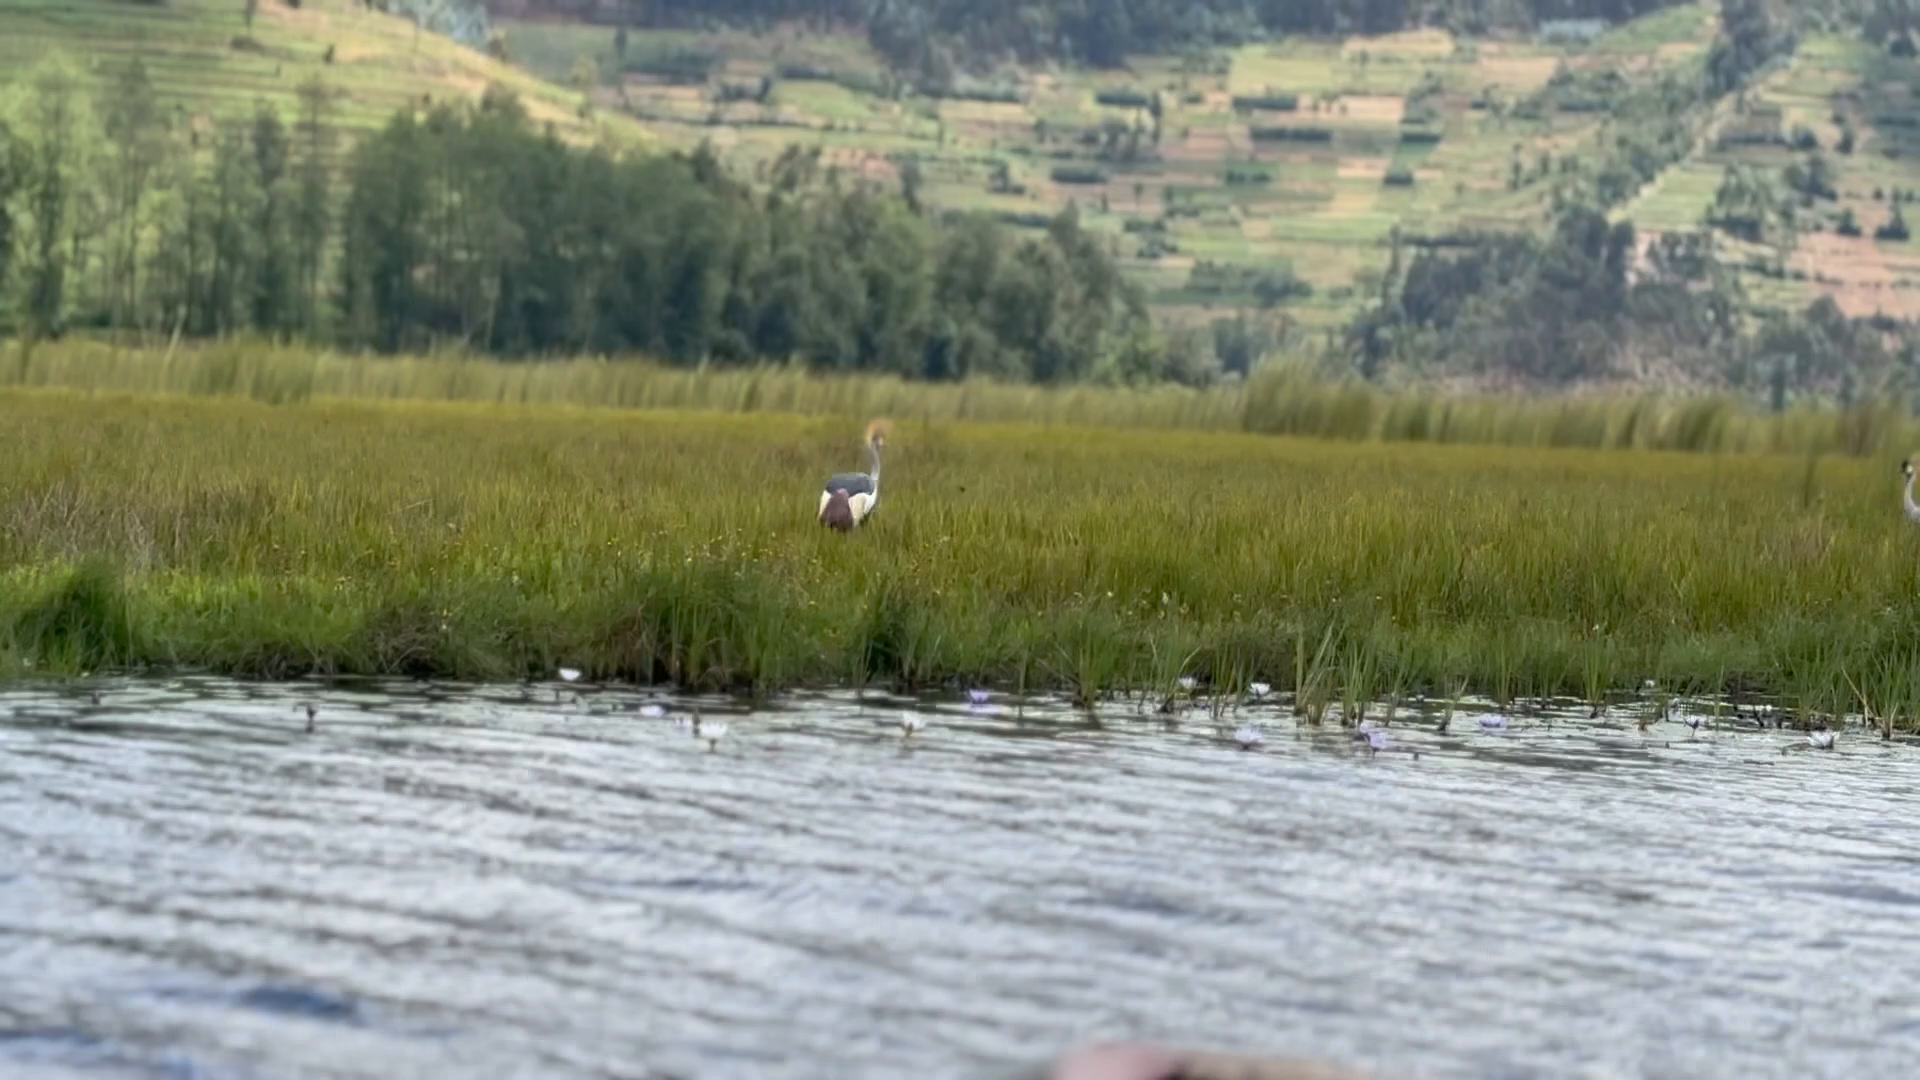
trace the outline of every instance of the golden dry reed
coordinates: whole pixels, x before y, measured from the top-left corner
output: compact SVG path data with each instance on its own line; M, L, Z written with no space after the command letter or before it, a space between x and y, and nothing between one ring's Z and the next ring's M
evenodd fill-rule
M876 414L926 422L963 421L1247 432L1353 440L1714 452L1870 455L1895 445L1920 445L1920 433L1904 408L1876 402L1845 410L1806 406L1775 415L1727 398L1644 395L1522 400L1509 397L1450 397L1412 391L1387 391L1353 379L1332 378L1303 362L1271 362L1247 382L1199 390L1173 385L1136 388L1081 386L1050 388L987 381L929 384L887 376L823 376L795 367L683 369L630 360L581 359L517 362L454 356L380 358L246 341L140 349L76 340L38 347L23 361L15 349L0 349L0 386L59 387L83 391L243 398L277 405L327 399L430 401L781 413L835 417L857 424Z
M547 675L563 664L603 677L765 691L810 684L963 685L1066 690L1089 702L1119 689L1169 693L1183 673L1222 693L1256 679L1350 705L1417 693L1607 698L1654 678L1668 692L1765 691L1809 710L1870 710L1895 727L1914 715L1920 672L1920 531L1901 516L1896 449L1865 458L1470 447L952 422L895 414L878 508L866 528L841 536L815 523L819 486L831 472L864 466L862 419L505 405L163 397L0 389L0 670L64 671L163 664L244 674L399 673L490 679Z

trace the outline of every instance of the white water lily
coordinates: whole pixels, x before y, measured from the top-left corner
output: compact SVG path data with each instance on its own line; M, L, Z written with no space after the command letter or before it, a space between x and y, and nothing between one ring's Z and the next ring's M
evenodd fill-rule
M1503 732L1507 730L1508 724L1506 717L1499 715L1484 715L1479 717L1478 722L1483 731L1490 732Z
M559 675L565 682L573 682L580 679L582 672L578 669L562 667L557 670Z
M1817 730L1808 732L1807 740L1808 746L1813 749L1821 749L1830 750L1835 747L1836 739L1836 733L1830 730Z
M1179 686L1183 691L1190 692L1194 690L1197 685L1197 680L1194 676L1184 675L1179 677L1177 681Z
M902 716L899 723L903 738L909 738L926 727L927 723L925 717L910 713Z
M1242 750L1249 750L1262 744L1264 740L1263 732L1255 725L1247 724L1236 729L1234 733L1234 739Z
M665 715L665 711L664 707L656 703L648 703L641 706L639 711L642 716L653 718L657 718Z
M696 714L692 723L692 731L695 738L705 740L708 744L710 750L717 749L717 742L728 734L729 726L726 722L705 720Z
M969 702L974 705L982 705L988 702L990 695L990 691L983 688L974 688L967 691Z
M1249 684L1248 689L1252 697L1259 699L1266 697L1271 691L1271 685L1265 682L1253 682Z

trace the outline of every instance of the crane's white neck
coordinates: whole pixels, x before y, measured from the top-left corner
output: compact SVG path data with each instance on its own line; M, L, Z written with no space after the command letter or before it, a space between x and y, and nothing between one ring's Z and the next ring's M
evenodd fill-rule
M1905 512L1909 519L1920 523L1920 504L1916 504L1914 496L1916 473L1910 471L1907 475L1903 498Z
M874 492L877 496L880 479L881 465L881 457L880 444L875 441L870 441L868 447L870 462L870 474L873 480Z

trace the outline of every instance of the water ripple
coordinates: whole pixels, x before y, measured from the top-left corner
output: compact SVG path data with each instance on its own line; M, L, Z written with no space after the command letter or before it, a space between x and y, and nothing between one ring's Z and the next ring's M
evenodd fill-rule
M1920 1058L1920 901L1920 756L1850 734L1835 753L1783 753L1791 733L1589 721L1570 708L1487 734L1466 714L1441 734L1431 718L1403 715L1389 730L1398 753L1368 754L1338 730L1299 729L1276 707L1164 718L1119 708L1089 719L1046 703L984 707L811 693L759 711L607 687L258 684L180 680L106 683L99 705L65 686L0 692L0 1045L7 1076L411 1076L991 1077L1092 1036L1122 1034L1336 1061L1430 1077L1894 1077ZM712 752L640 706L726 717L733 732ZM1267 727L1260 751L1240 753L1230 734L1247 717ZM930 723L904 744L897 717L912 708Z

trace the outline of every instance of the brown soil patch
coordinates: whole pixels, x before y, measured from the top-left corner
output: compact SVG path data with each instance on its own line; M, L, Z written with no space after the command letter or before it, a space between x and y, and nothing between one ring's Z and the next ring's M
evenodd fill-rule
M349 43L335 43L335 65L349 65L366 62L386 52L383 48L360 46Z
M1032 124L1032 117L1024 105L1014 103L947 100L940 103L939 112L943 122L1026 126Z
M1850 316L1866 316L1879 313L1902 318L1920 317L1920 258L1886 249L1866 237L1850 238L1821 232L1802 237L1791 260L1793 266L1814 278L1805 284L1812 293L1828 295ZM1870 220L1862 218L1862 227L1869 232L1883 221L1884 214Z
M1483 45L1480 59L1475 69L1483 84L1495 85L1508 92L1525 93L1534 91L1545 85L1551 78L1558 62L1556 58L1549 56L1487 56L1487 49Z
M827 149L822 155L823 164L834 167L856 178L890 184L898 181L898 169L883 156L861 149L849 147Z
M1224 130L1217 132L1195 132L1178 144L1163 151L1162 156L1166 161L1185 164L1212 163L1220 161L1237 148L1247 145L1243 129L1237 139Z
M657 100L683 106L696 106L708 103L710 99L707 91L702 87L678 85L662 86L651 89L648 96Z
M1185 171L1163 173L1153 177L1148 182L1148 191L1157 191L1164 186L1191 187L1218 186L1221 182L1220 174L1213 172L1198 172Z
M1920 316L1920 288L1903 282L1883 285L1879 283L1845 285L1809 283L1808 288L1815 293L1832 297L1837 306L1848 316L1862 317L1880 314L1901 319L1912 319Z
M1375 209L1376 192L1348 187L1335 188L1330 200L1314 211L1316 217L1342 217L1371 213Z
M1889 284L1906 275L1903 268L1896 269L1880 252L1874 242L1865 237L1851 238L1829 233L1812 233L1800 238L1791 260L1796 269L1851 284ZM1863 228L1870 229L1878 223L1862 220Z
M482 95L489 84L488 80L467 72L450 73L442 77L439 81L449 88L476 99Z
M1346 95L1341 98L1345 111L1342 119L1349 123L1398 124L1404 116L1405 102L1403 97L1383 95Z
M1159 194L1160 183L1147 183L1141 180L1142 190L1138 199L1134 194L1132 181L1116 181L1092 190L1098 190L1107 199L1109 211L1141 217L1153 217L1158 215L1161 209Z
M288 26L301 28L301 33L323 32L333 24L331 18L326 12L307 9L297 9L283 5L262 5L255 15L271 21Z

